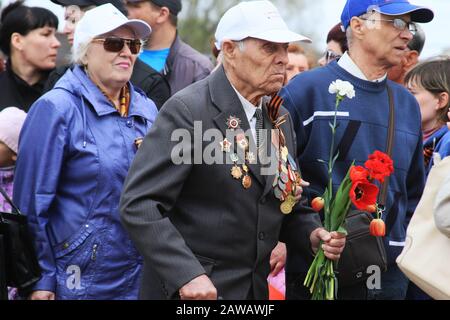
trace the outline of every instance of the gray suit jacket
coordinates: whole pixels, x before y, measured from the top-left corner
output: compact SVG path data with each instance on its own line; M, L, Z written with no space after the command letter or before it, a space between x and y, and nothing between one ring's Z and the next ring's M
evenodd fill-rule
M254 164L249 166L253 183L250 189L245 190L239 180L233 179L230 173L232 164L172 164L171 153L179 141L171 141L171 136L175 129L185 128L194 138L194 121L201 121L203 131L212 128L221 130L224 135L227 128L227 118L232 115L242 120L241 129L248 130L249 126L244 110L224 71L222 67L207 78L184 89L167 101L141 146L130 169L125 185L120 204L123 223L144 259L144 267L141 294L141 299L167 299L176 298L180 287L201 274L207 274L217 288L219 296L225 299L268 299L267 278L270 270L269 261L271 252L279 240L291 243L302 251L310 250L309 234L320 225L317 214L298 204L292 213L286 216L281 213L279 200L274 197L272 186L273 176L265 177L260 174L260 165ZM291 118L282 127L290 152L295 153L296 147ZM265 113L265 128L272 126ZM193 142L189 140L188 147L193 149ZM203 142L203 150L211 142Z

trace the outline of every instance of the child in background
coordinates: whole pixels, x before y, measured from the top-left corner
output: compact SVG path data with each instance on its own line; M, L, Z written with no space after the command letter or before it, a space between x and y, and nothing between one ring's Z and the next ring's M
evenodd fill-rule
M9 107L4 109L0 113L0 186L5 190L8 195L12 198L14 171L14 167L17 157L18 143L20 131L26 117L26 113L23 111L15 107ZM11 212L11 205L0 195L0 211L5 212ZM8 291L9 300L14 300L17 295L17 290L11 287Z
M426 173L428 174L433 164L433 156L438 155L442 159L450 155L450 133L449 129L446 125L450 106L450 58L442 58L435 60L431 60L420 64L410 71L405 78L405 82L409 90L416 98L419 104L422 117L422 129L424 149L424 157L426 168Z

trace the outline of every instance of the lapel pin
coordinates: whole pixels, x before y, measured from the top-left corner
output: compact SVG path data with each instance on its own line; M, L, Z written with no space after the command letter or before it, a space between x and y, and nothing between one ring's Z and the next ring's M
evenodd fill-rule
M240 128L241 120L238 118L234 116L230 116L227 120L227 124L228 128L232 130L236 130L236 129Z

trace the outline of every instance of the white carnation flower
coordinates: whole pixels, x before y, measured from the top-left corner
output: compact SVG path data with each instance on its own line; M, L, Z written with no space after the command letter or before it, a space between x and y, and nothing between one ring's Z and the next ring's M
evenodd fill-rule
M332 82L329 87L329 93L332 94L337 94L342 97L347 97L351 99L355 97L355 91L353 86L350 82L346 81L343 81L339 79L337 80Z

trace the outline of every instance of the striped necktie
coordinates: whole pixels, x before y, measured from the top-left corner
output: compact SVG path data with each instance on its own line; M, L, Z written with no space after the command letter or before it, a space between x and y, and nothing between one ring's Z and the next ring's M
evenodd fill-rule
M261 130L263 129L263 121L262 108L256 108L255 114L256 120L256 127L255 125L256 133L256 144L258 148L260 145L261 140L260 139Z

